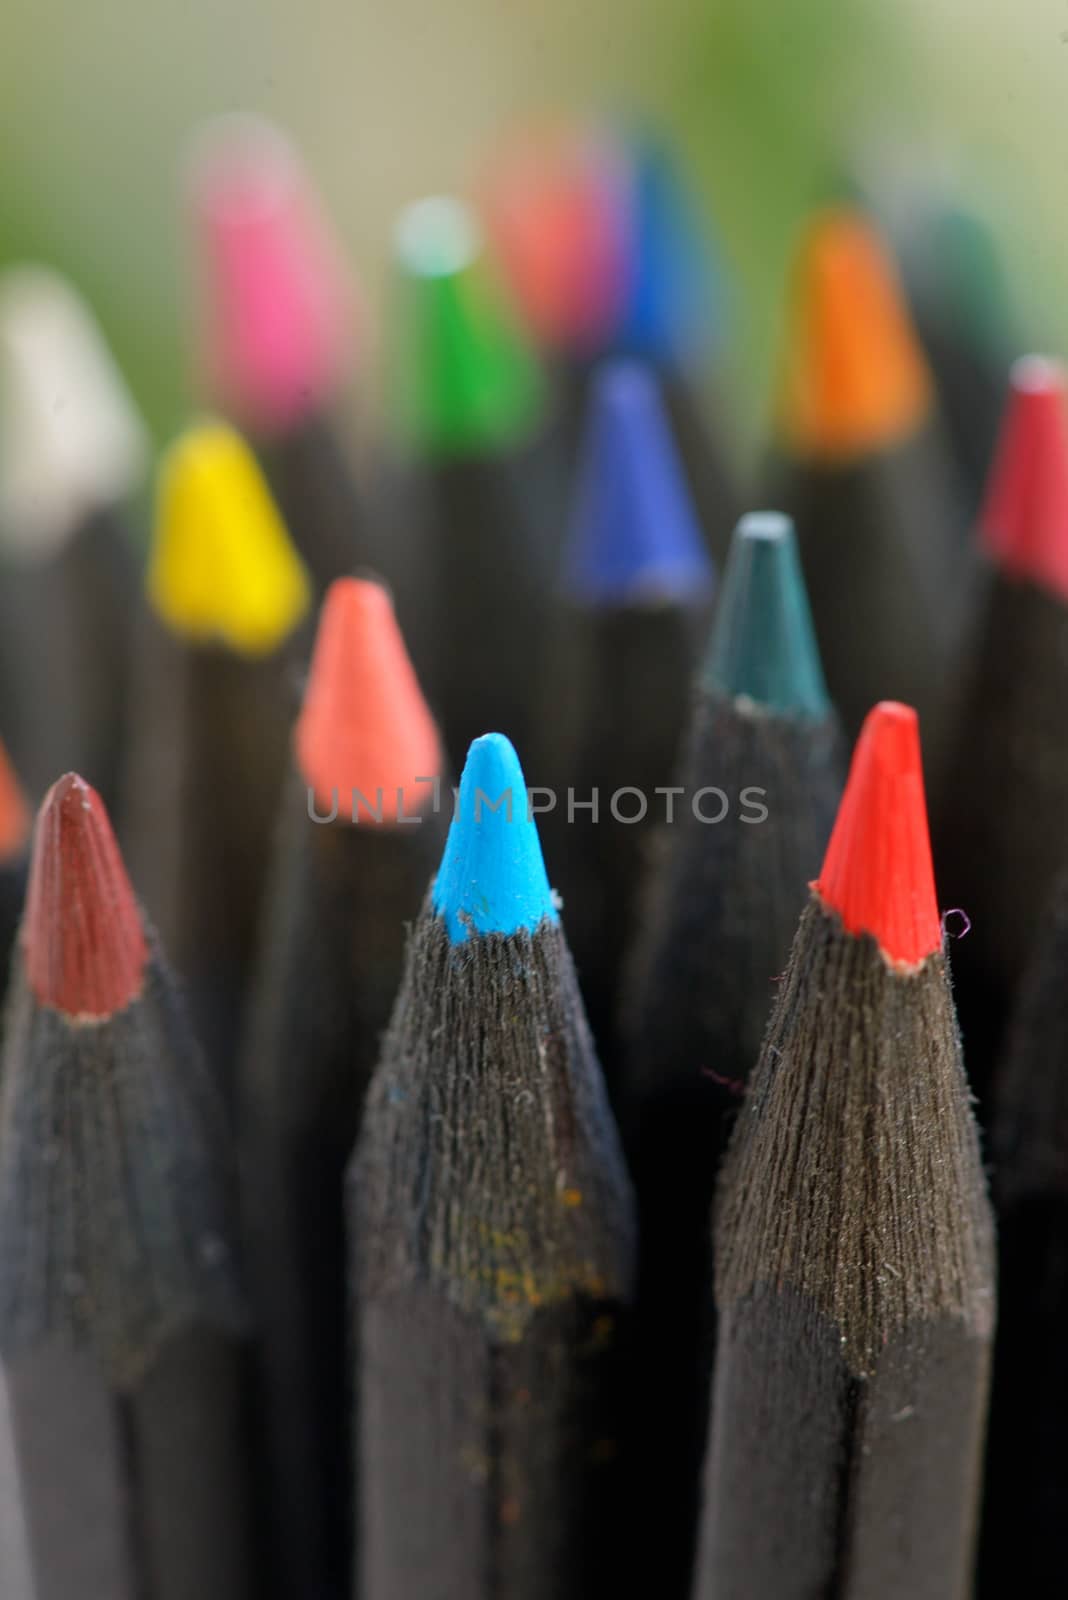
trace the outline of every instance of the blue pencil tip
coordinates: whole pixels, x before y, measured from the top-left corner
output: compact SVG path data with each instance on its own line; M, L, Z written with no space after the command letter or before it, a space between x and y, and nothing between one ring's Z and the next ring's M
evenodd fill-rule
M592 393L566 570L567 589L578 602L598 606L675 602L688 603L705 598L711 591L712 568L656 383L650 373L636 362L617 360L600 368Z
M627 291L615 341L617 349L646 358L671 370L687 370L714 344L717 326L722 323L723 284L704 229L700 225L671 155L652 138L640 134L631 140L630 240Z
M507 737L493 732L476 739L471 745L461 779L458 803L432 893L432 908L443 918L451 943L463 943L473 934L513 934L525 927L533 932L543 920L558 921L535 823L528 813L526 783L515 751Z

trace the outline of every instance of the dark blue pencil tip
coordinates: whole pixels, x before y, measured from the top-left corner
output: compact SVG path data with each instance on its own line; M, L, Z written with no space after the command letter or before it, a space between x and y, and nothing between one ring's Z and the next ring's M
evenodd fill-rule
M824 718L830 709L792 522L779 512L760 512L743 517L735 530L724 574L705 670L707 686L733 699L745 698L772 713Z
M543 920L558 921L535 823L529 815L525 780L515 751L507 737L494 732L476 739L471 745L460 783L458 803L432 893L432 908L443 918L451 943L463 943L473 934L513 934L525 927L533 932Z
M671 154L654 139L641 133L631 139L630 244L627 267L628 288L615 340L618 350L640 356L671 370L687 370L710 350L722 319L723 284L704 229L700 225Z
M695 601L705 597L711 590L712 568L654 377L637 362L619 360L605 365L598 373L592 394L566 569L567 591L580 603L599 606Z

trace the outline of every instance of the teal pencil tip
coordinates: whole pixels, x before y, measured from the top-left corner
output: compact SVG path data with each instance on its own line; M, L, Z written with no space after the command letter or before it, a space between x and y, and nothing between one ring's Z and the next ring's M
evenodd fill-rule
M745 698L773 713L823 718L830 709L792 522L787 516L772 511L742 517L732 538L705 668L706 686L733 699Z
M536 825L529 813L526 785L519 760L508 738L493 732L473 741L461 779L458 802L431 897L433 909L444 920L451 943L464 943L474 934L513 934L524 928L533 931L545 920L559 920L546 872Z

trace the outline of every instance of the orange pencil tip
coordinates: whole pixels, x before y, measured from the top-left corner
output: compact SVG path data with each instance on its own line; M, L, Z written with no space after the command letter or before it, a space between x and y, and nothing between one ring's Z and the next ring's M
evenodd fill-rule
M432 792L426 780L441 775L443 760L440 739L405 646L387 590L378 581L343 577L331 586L324 602L305 698L295 735L296 757L301 774L313 792L318 814L327 817L336 806L340 819L352 818L355 794L357 818L393 823L424 811Z
M933 383L907 312L891 259L873 227L863 217L844 208L822 211L808 225L795 261L779 407L779 429L786 449L801 459L846 460L887 448L917 431L933 405Z

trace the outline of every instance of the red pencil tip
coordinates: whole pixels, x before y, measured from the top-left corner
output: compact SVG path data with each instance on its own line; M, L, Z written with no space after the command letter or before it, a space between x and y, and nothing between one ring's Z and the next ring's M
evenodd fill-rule
M941 925L937 906L923 783L917 713L909 706L883 701L868 714L855 747L850 772L819 878L813 886L827 906L838 912L848 932L872 934L890 963L914 968L941 947Z
M1035 583L1068 601L1068 414L1064 370L1053 361L1033 356L1018 361L1012 369L1009 399L989 479L980 525L983 541L990 556L1002 570Z
M89 1019L110 1017L140 992L148 951L140 915L104 806L95 791L82 778L69 773L52 786L38 812L22 934L28 983L40 1002L70 1015Z
M328 815L336 805L340 818L352 818L355 793L357 820L373 819L391 823L424 809L432 791L426 781L442 773L442 753L438 732L419 685L385 588L375 581L343 577L332 585L325 599L306 693L295 736L297 761L303 777L313 791L319 815Z
M22 790L7 753L0 744L0 862L9 862L21 853L27 841L30 830L30 816Z

